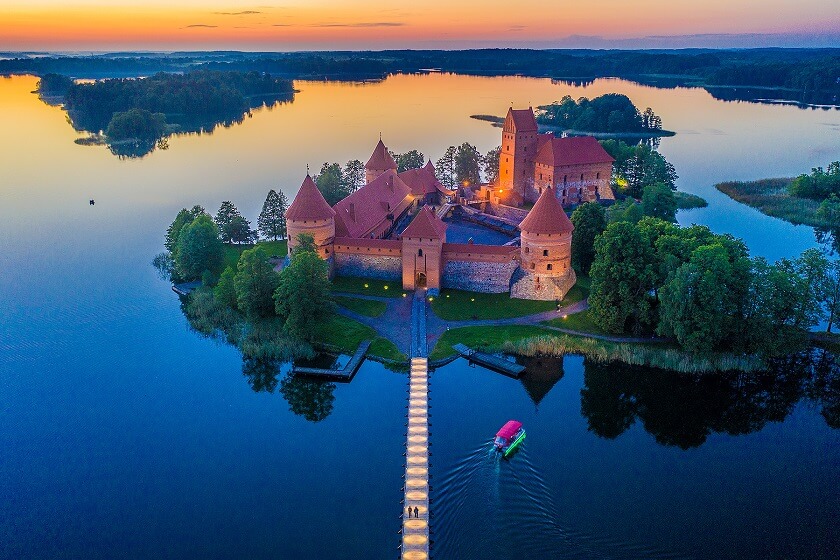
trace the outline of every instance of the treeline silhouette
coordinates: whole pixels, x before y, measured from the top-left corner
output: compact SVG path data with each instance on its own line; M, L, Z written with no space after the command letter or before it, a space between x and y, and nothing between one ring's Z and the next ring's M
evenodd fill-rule
M360 79L383 78L391 73L423 71L429 69L475 75L521 75L543 77L588 78L616 76L644 81L644 77L660 80L666 75L673 85L694 84L788 88L805 92L840 93L840 85L837 80L840 63L840 49L795 49L628 51L496 49L458 51L408 50L351 52L253 53L225 52L134 55L123 53L85 57L73 56L23 57L0 61L0 73L56 73L80 77L147 75L161 71L182 71L199 68L216 70L261 71L288 78L309 78Z
M203 70L196 70L183 74L159 73L145 79L111 79L90 83L77 83L68 88L63 99L76 128L96 132L107 129L115 115L132 110L139 110L164 114L168 123L186 124L201 121L222 121L239 118L250 108L249 98L256 96L288 96L294 92L291 81L254 71L248 72L226 72Z

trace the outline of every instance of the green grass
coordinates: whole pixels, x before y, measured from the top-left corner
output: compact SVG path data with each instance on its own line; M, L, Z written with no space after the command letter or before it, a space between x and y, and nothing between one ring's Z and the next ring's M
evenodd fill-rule
M752 207L767 215L785 220L796 225L804 224L816 227L832 227L832 224L817 217L817 211L820 205L819 201L797 197L790 195L787 189L793 179L787 178L776 178L745 182L739 181L726 182L717 184L716 188L734 200Z
M400 281L387 281L375 279L352 277L335 277L332 282L332 291L337 292L396 298L401 296L405 293L402 289L402 285Z
M443 359L455 355L456 351L451 347L455 344L461 343L471 348L480 348L490 350L498 349L508 341L525 339L543 335L549 332L537 326L523 325L508 325L504 326L487 326L463 327L447 330L440 338L428 358L433 361Z
M385 312L387 307L386 302L341 296L336 296L334 299L339 305L361 315L374 318L382 316Z
M708 207L708 202L700 196L680 191L674 192L674 195L678 209L681 210Z
M371 340L372 342L369 354L383 359L395 361L406 361L407 357L398 350L395 345L386 339L378 337L374 329L351 319L338 315L333 315L331 319L323 324L319 330L317 342L333 347L345 353L352 354L363 340Z
M431 298L431 307L434 313L442 319L454 321L467 320L487 320L515 318L553 310L557 307L556 301L544 301L513 299L507 293L495 294L490 294L448 289L444 289L439 296ZM577 284L568 292L560 304L564 306L579 302L588 297L590 280L585 276L579 276Z
M542 301L511 299L508 293L489 294L446 289L441 291L440 295L431 299L431 307L434 313L442 319L455 321L477 319L483 320L490 319L500 319L518 317L555 309L557 305L552 301Z
M228 244L224 244L224 268L229 266L236 270L239 257L244 250L252 248L258 245L264 248L269 256L285 257L287 254L287 241L284 240L280 241L262 241L254 245L242 244L244 245Z
M558 318L542 322L547 325L572 330L579 332L606 335L610 334L596 325L593 320L589 310L585 310L581 312L568 315L564 318Z

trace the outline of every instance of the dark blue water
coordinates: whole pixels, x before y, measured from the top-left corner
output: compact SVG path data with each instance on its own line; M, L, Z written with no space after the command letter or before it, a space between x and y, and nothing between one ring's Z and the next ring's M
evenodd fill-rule
M833 365L834 389L826 401L805 396L813 381L809 368L784 369L792 373L748 379L744 376L699 377L585 363L582 358L530 360L523 380L512 379L459 360L431 374L433 551L441 557L519 559L539 557L564 558L834 558L840 542L840 489L836 484L840 470L840 370ZM507 461L491 450L492 436L508 418L522 421L528 434L520 450Z
M290 384L283 374L243 360L235 349L192 332L168 286L149 264L162 247L164 230L181 207L201 203L214 213L222 200L231 200L254 221L269 188L281 188L292 198L309 164L368 157L380 128L390 147L400 152L416 148L435 159L449 146L468 141L484 152L498 144L499 130L469 118L472 113L502 114L510 103L621 91L642 106L652 106L679 135L664 139L661 149L678 168L681 188L707 196L711 206L680 217L744 236L753 253L773 258L795 255L816 243L812 229L790 226L730 202L710 187L715 180L794 174L840 157L836 136L840 113L718 102L699 89L664 90L604 79L584 88L559 87L544 79L398 75L380 84L299 83L295 101L211 134L171 137L168 148L138 160L120 160L102 147L79 146L62 110L38 101L33 77L0 78L0 119L6 132L0 151L0 558L395 558L398 541L406 379L374 363L366 363L349 385ZM580 360L568 359L561 378L526 384L455 364L432 375L433 466L438 557L521 557L520 553L575 557L725 556L751 558L823 557L837 547L838 430L827 426L821 402L803 397L771 423L751 411L754 403L788 403L776 389L736 395L718 388L710 395L652 375L585 378ZM495 463L483 448L508 417L523 419L529 432L524 449L508 463ZM323 134L291 134L299 130L329 131ZM742 404L750 414L733 414Z

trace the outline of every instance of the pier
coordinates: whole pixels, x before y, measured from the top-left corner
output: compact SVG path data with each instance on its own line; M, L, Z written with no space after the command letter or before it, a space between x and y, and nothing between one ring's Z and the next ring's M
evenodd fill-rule
M474 350L460 343L452 346L453 349L469 361L476 363L494 371L516 378L518 378L526 368L520 364L515 363L498 356L491 354Z
M330 380L343 382L347 382L351 381L361 365L366 354L371 345L371 341L365 340L359 345L354 354L347 364L341 369L329 369L313 368L293 366L292 370L293 374Z
M402 560L424 560L429 558L429 518L428 405L428 359L418 357L411 360L406 449L406 458L401 555Z

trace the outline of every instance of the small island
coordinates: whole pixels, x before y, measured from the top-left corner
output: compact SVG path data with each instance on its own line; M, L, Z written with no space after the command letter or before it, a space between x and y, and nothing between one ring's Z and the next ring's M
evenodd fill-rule
M625 94L610 93L591 99L584 97L575 100L567 94L559 101L537 107L536 119L541 131L562 133L570 136L589 135L599 138L615 138L632 139L637 142L643 139L653 139L665 136L674 136L674 132L662 129L662 119L649 107L641 112ZM498 127L502 127L506 118L490 115L478 114L470 117L474 119L489 122Z
M242 120L252 108L268 103L291 100L294 93L292 81L257 72L194 70L183 74L159 73L147 78L108 79L89 83L77 83L69 77L55 74L47 74L39 81L38 92L46 102L63 102L71 123L76 130L88 132L90 136L77 140L79 144L105 144L117 155L138 157L146 154L158 147L166 147L165 138L172 133L211 130L219 124L228 125Z

